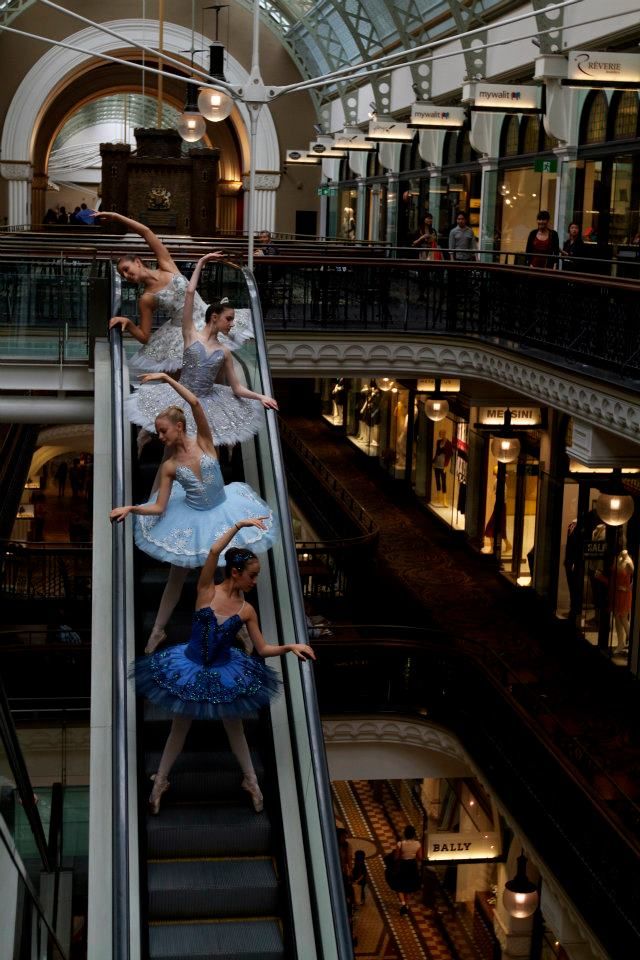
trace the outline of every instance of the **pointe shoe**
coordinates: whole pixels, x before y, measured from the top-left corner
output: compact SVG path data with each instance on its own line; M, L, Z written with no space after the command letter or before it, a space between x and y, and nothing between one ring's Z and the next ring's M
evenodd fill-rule
M148 801L149 812L154 815L158 815L160 810L161 801L162 795L170 788L170 782L165 778L159 777L156 773L150 777L154 784Z
M258 813L262 812L264 805L263 796L258 784L256 777L245 776L242 781L241 788L250 794L255 812Z
M162 628L158 628L154 626L150 634L146 645L144 651L146 655L152 654L160 644L166 640L166 631Z

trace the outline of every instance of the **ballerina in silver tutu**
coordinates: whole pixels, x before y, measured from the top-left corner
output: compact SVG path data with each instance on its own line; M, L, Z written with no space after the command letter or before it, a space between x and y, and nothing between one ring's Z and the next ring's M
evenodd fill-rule
M231 336L234 323L234 310L226 300L212 304L206 309L204 329L200 329L194 321L194 306L197 296L197 285L204 264L217 257L217 253L209 253L200 259L185 291L182 321L182 333L184 349L180 382L199 397L217 446L232 446L253 436L261 429L264 421L262 407L277 409L277 402L270 397L250 390L240 383L229 348L219 338ZM126 413L130 420L148 433L155 433L155 422L160 412L173 405L178 406L185 412L188 434L195 435L196 427L189 404L166 382L160 383L153 381L138 387L125 403ZM215 382L222 371L228 386Z
M181 326L185 296L188 284L163 242L149 227L123 215L111 212L99 212L98 218L120 222L144 239L157 261L157 268L153 269L145 265L138 256L126 255L119 258L116 268L124 280L143 285L144 291L138 301L139 324L124 316L112 317L109 328L119 325L124 333L128 333L143 346L129 359L130 368L137 374L159 371L177 371L181 368L184 347ZM253 336L250 310L239 311L233 335L224 342L231 349L236 349ZM193 307L193 322L197 329L204 329L207 306L199 295L195 293ZM170 318L156 329L152 330L153 316L157 310ZM215 252L209 259L223 259L223 252Z

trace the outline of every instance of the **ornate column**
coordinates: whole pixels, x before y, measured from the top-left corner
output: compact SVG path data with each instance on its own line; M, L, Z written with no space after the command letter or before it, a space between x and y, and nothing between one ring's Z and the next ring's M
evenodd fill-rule
M8 227L15 227L31 224L31 192L30 185L33 175L32 165L26 161L9 161L0 163L0 174L9 181L8 198Z
M45 214L46 206L46 192L48 184L48 177L46 173L34 173L32 180L32 200L31 219L32 225L37 225L42 223Z
M257 172L255 179L256 190L255 195L254 223L256 231L265 230L273 231L275 227L275 216L276 192L280 184L281 176L279 172ZM243 185L245 192L244 215L245 233L248 220L249 184L249 175L244 175L243 180Z
M489 251L494 249L495 243L495 229L497 210L497 198L498 162L497 158L483 156L479 160L482 172L481 187L481 214L479 244L480 249ZM490 262L494 259L491 253L481 254L481 259L486 262Z

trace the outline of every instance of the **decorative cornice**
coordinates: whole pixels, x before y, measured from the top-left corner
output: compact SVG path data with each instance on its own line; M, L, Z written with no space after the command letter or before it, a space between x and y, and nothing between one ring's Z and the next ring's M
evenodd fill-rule
M277 190L280 184L281 178L279 173L275 172L273 173L258 173L255 177L255 186L257 190ZM249 176L245 174L242 179L243 189L248 190L249 188Z
M388 742L418 747L436 752L459 761L469 767L469 760L457 738L444 729L431 723L418 723L412 720L404 720L400 718L368 717L350 717L346 718L323 718L322 723L325 743L375 743Z
M561 373L539 360L510 353L500 347L441 336L413 337L404 333L396 337L381 333L387 338L382 342L379 334L354 333L350 334L324 334L271 331L267 334L269 361L273 375L316 376L320 375L363 376L389 375L415 377L428 375L470 377L501 385L541 404L580 418L636 442L640 442L640 398L615 387L595 383L587 377L568 368Z
M6 162L0 163L0 173L4 179L16 181L31 181L33 174L32 166L28 163L18 161L16 162Z

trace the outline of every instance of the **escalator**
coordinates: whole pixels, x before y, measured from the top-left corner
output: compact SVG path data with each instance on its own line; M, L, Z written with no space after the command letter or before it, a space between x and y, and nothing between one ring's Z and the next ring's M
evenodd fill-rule
M352 948L335 837L335 828L311 663L284 656L276 661L282 672L284 695L244 727L265 800L264 812L255 813L249 795L240 789L241 773L229 749L222 724L199 722L191 728L184 751L174 766L159 816L148 816L149 776L155 771L168 729L167 717L148 704L137 704L125 671L135 652L140 654L167 572L137 552L134 565L130 529L105 523L109 503L131 502L132 473L136 487L134 501L146 498L153 469L132 470L128 425L122 423L122 394L128 390L119 334L113 334L113 370L104 343L96 343L96 437L100 437L104 465L112 468L113 484L101 474L101 504L94 519L94 563L99 563L104 590L94 597L94 630L108 638L109 651L95 658L92 709L96 717L91 757L110 754L111 762L92 769L92 816L100 817L102 830L93 829L96 846L90 866L89 950L101 943L100 956L161 958L170 960L205 957L251 960L352 958ZM225 481L244 479L270 504L282 528L282 539L263 561L255 602L265 638L278 643L307 640L276 422L270 411L261 435L233 451ZM241 277L256 327L256 339L235 355L248 385L259 392L271 393L257 297L251 274L229 267L236 288ZM184 639L193 607L193 587L188 582L171 624L174 639ZM110 407L112 418L107 426L105 413ZM106 831L104 816L112 814Z

